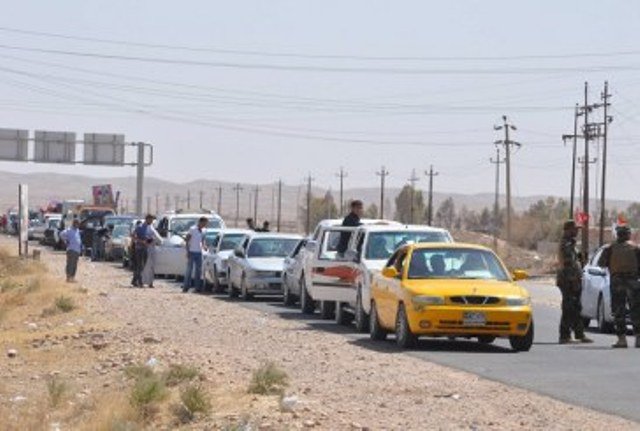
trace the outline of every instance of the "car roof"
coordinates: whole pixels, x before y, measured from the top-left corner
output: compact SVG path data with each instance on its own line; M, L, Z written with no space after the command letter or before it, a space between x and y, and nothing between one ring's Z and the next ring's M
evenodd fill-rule
M262 238L286 239L302 240L304 238L300 235L296 234L281 233L261 232L256 232L255 234L251 235L251 239Z
M413 225L391 224L371 224L369 225L364 225L359 227L360 230L371 231L408 231L415 232L413 231L424 232L440 232L445 233L449 232L446 229L428 226L426 225Z
M233 229L224 229L222 230L222 234L240 234L251 235L255 233L254 231L246 229L234 228L236 229L231 228Z
M407 245L405 246L409 248L420 249L449 249L453 250L460 249L472 249L482 251L487 251L494 252L489 248L478 244L464 243L416 243Z

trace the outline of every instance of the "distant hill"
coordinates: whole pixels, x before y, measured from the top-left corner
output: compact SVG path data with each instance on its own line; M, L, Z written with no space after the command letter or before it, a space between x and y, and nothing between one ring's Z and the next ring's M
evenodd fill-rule
M18 184L24 183L29 185L30 206L39 207L52 200L78 198L91 199L91 186L99 184L112 184L115 191L120 191L122 197L121 204L128 204L128 208L133 212L135 195L135 177L97 178L84 176L42 173L19 174L0 171L0 207L3 211L10 207L15 207ZM192 209L199 206L200 192L203 191L203 207L217 209L218 189L222 186L222 202L221 215L233 225L236 212L236 193L234 189L236 183L211 180L198 180L185 183L175 183L148 176L145 180L145 196L150 197L148 203L146 198L143 207L145 212L149 203L151 212L156 212L156 196L160 211L174 208L177 198L181 207L186 209L189 191ZM298 212L306 197L306 188L300 185L284 185L282 196L283 219L291 227L299 219ZM469 194L447 193L434 193L434 204L436 208L441 202L449 197L453 198L457 208L464 206L471 210L477 210L493 206L494 198L493 193ZM258 184L258 219L275 222L276 210L277 184ZM255 184L241 184L239 212L241 220L253 215ZM363 200L366 205L373 203L379 204L380 192L379 188L354 188L344 190L345 200L357 198ZM401 189L390 188L385 191L385 216L390 217L395 212L394 201ZM526 197L513 197L513 206L516 211L522 211L538 200L547 198L545 196L530 196ZM630 205L629 201L609 201L608 206L622 209ZM312 194L320 196L326 193L326 189L312 188ZM334 198L338 199L337 192L333 190ZM505 200L501 195L501 206Z

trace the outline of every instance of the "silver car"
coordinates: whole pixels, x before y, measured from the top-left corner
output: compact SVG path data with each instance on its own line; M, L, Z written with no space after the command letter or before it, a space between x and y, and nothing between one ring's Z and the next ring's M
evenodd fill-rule
M303 238L298 235L267 233L257 233L244 240L242 245L235 249L233 254L229 259L229 268L228 272L229 282L229 297L237 297L239 293L244 300L250 299L254 294L263 295L282 295L282 273L285 259L296 247Z
M610 279L608 270L597 265L599 259L603 251L604 247L600 247L596 252L591 259L583 269L581 302L582 308L581 316L582 315L585 327L589 326L592 319L596 320L598 330L603 333L610 333L613 329L613 319L611 306L610 283Z
M203 257L203 278L208 285L213 286L214 292L222 292L224 288L228 286L228 260L236 248L241 245L243 241L253 233L253 231L241 229L227 229L220 232L220 236L214 249L210 249Z

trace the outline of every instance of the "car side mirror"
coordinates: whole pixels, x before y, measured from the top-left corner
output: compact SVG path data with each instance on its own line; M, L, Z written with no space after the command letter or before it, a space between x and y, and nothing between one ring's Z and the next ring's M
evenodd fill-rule
M394 267L384 267L382 271L382 275L387 278L397 278L399 274L396 268Z
M529 278L529 274L525 271L523 270L517 269L513 271L513 277L514 281L520 281L525 280Z
M606 275L606 271L603 269L602 268L592 267L593 268L589 268L587 272L591 275L596 276L604 276Z
M234 256L238 257L239 258L243 258L245 256L244 251L242 248L239 247L234 250Z

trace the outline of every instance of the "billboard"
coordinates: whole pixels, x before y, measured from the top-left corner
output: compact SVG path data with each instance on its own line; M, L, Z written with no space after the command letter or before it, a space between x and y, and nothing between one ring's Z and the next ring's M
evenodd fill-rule
M125 147L124 135L114 134L88 133L84 135L84 164L104 165L113 166L124 166Z
M75 163L76 149L76 134L72 132L36 131L35 132L35 138L34 161L41 163Z
M12 129L0 129L0 160L17 161L27 161L28 157L28 142L29 134L28 130Z
M108 185L97 185L92 187L92 191L94 203L95 206L106 206L115 207L115 204L112 187L109 183Z

